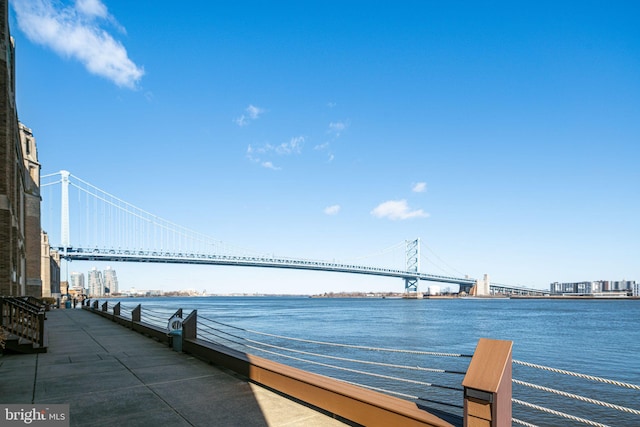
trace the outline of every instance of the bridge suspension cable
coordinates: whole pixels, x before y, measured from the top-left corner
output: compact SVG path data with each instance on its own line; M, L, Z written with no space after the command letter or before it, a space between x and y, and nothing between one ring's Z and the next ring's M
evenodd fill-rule
M109 248L113 249L124 248L132 250L152 250L158 253L173 252L190 253L259 254L259 252L245 248L240 248L171 221L162 218L121 199L66 171L62 171L53 174L43 175L45 179L59 176L60 179L44 183L40 187L48 187L62 183L61 218L61 234L56 241L61 247L70 246L90 248ZM67 192L72 189L77 193L73 197ZM74 207L70 209L68 205L73 199ZM48 200L49 206L53 205L54 200ZM73 227L69 227L72 218Z
M428 263L438 268L446 274L451 275L458 275L464 277L466 275L450 265L439 256L427 245L422 240L421 242L422 247L431 253L432 257L427 256L424 252L425 251L421 252L422 258ZM443 268L442 266L435 262L434 258L438 260L438 261L443 264L448 268Z

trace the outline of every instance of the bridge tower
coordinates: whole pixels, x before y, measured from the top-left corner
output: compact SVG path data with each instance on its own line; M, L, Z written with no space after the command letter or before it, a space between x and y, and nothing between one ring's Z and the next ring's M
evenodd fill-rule
M405 292L408 297L421 297L418 291L418 284L419 280L418 275L420 272L420 238L413 240L406 240L406 271L417 274L415 277L405 277Z
M70 246L69 225L69 180L70 172L62 170L64 171L60 171L61 177L61 244L65 251L65 253Z

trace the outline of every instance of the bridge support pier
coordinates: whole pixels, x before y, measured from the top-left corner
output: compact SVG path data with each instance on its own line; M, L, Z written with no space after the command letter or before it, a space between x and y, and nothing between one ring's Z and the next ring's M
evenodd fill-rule
M476 280L475 291L475 296L491 296L489 275L485 274L482 280L478 279Z
M414 299L422 299L424 295L420 292L418 292L418 284L419 278L405 278L405 298Z

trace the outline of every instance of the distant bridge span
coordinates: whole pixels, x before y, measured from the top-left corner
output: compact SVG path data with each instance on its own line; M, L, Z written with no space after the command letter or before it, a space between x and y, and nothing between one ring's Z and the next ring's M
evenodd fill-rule
M398 269L316 260L248 254L246 250L225 250L229 245L198 232L163 219L112 195L73 175L67 171L60 172L40 177L53 180L41 185L41 188L60 184L59 212L60 232L56 239L60 257L68 261L93 261L212 265L275 268L334 272L398 278L403 279L407 294L418 294L418 281L426 281L459 285L461 291L480 296L488 296L494 294L543 294L538 290L490 284L487 275L483 281L473 279L421 273L421 239L405 240L405 269ZM78 189L74 197L70 197L69 189ZM53 219L51 204L49 209L43 209ZM54 197L49 201L54 204ZM75 205L70 206L71 199Z
M303 270L326 271L399 278L407 280L415 279L435 282L455 284L465 287L476 285L476 280L469 278L460 278L412 272L401 270L350 264L335 263L324 261L302 259L232 255L214 255L191 253L177 253L150 251L138 251L107 249L59 248L61 258L72 261L138 262L143 263L192 264L208 265L281 268Z

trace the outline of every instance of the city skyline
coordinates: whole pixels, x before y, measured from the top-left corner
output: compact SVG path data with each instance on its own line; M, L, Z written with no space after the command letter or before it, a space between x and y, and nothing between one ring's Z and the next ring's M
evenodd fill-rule
M10 23L16 43L16 88L19 119L34 131L43 175L65 169L139 207L232 244L261 252L315 259L353 259L419 236L432 251L430 273L480 278L486 273L497 283L548 289L549 283L595 278L639 280L638 238L640 131L640 31L634 21L639 7L625 2L602 6L577 2L520 6L511 3L448 5L408 2L372 6L329 2L220 5L197 1L169 13L157 2L94 1L60 2L26 0L12 3ZM402 291L402 281L334 274L217 267L122 264L116 267L138 288L160 289L193 288L217 292L321 293L327 291Z

